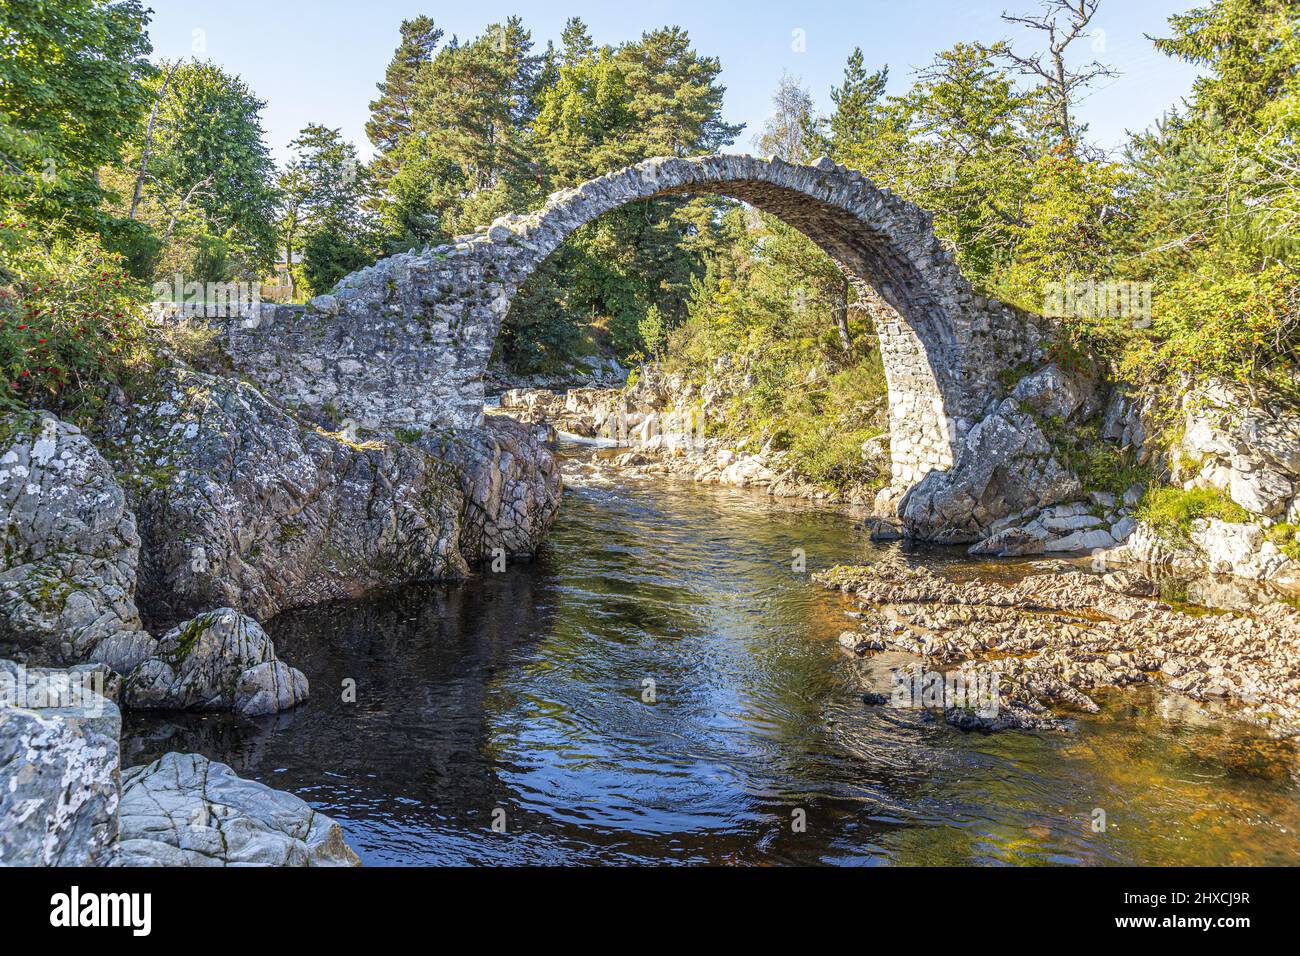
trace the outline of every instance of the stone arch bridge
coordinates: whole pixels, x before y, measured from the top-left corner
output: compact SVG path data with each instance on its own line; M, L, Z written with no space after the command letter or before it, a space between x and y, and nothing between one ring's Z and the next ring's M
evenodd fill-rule
M1037 319L975 293L934 235L930 213L871 183L861 174L823 159L809 166L741 155L651 159L553 194L542 208L526 215L510 215L449 244L390 257L349 276L307 308L263 310L261 318L242 321L229 331L235 364L301 405L328 406L368 427L382 429L474 426L482 420L483 376L499 329L518 287L578 227L629 202L666 195L714 194L748 202L798 228L833 258L853 284L873 301L888 386L894 499L932 471L950 468L970 428L1007 394L998 374L1035 357L1042 332Z

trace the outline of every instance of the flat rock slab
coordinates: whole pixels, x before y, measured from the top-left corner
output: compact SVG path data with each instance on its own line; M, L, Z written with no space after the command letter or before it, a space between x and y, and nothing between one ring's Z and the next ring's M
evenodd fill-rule
M345 841L340 825L295 796L237 776L230 767L195 754L170 753L151 764L130 769L122 774L119 855L114 864L122 866L358 866L361 862Z

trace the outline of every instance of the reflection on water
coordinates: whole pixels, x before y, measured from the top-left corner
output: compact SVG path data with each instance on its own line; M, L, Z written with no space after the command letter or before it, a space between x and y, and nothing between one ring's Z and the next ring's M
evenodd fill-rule
M966 734L911 712L863 706L864 689L889 690L889 668L911 662L900 654L852 660L836 647L845 605L791 570L791 549L804 548L809 572L840 562L873 560L880 553L841 511L770 502L746 492L667 482L569 488L560 518L538 561L462 584L411 587L369 600L288 613L268 626L282 655L309 674L314 697L295 712L256 721L214 717L130 717L124 748L126 764L140 763L168 750L198 750L274 787L291 790L340 821L366 863L1057 863L1300 863L1300 775L1295 748L1228 721L1208 722L1197 705L1138 692L1111 692L1100 715L1077 718L1072 734ZM1093 832L1094 810L1105 810L1106 832ZM919 552L912 559L947 563L952 556ZM504 810L506 833L492 831L497 809ZM342 700L348 681L356 681L356 703Z

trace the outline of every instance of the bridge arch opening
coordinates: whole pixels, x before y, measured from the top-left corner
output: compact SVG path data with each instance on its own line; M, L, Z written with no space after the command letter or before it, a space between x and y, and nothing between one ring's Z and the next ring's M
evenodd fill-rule
M523 215L506 215L480 231L443 246L392 256L343 279L331 294L314 299L310 318L289 330L292 353L314 356L305 374L298 371L295 391L345 410L361 424L380 429L476 426L482 419L484 376L501 325L521 284L579 227L628 203L662 196L708 194L746 202L797 228L830 256L860 293L871 294L888 390L893 501L932 471L952 466L965 433L1005 394L997 373L1032 358L1037 342L1022 313L977 295L933 233L930 214L852 171L826 160L807 166L740 155L651 159L553 194L542 208Z

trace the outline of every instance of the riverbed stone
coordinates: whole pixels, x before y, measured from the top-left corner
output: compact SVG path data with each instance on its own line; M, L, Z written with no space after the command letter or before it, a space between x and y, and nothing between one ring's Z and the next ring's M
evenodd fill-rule
M436 429L417 443L433 460L446 463L456 477L462 497L457 545L459 554L466 562L490 561L500 553L508 558L530 558L539 548L560 507L563 489L562 473L552 452L543 445L534 428L504 417L491 416L477 429Z
M232 710L247 716L259 716L291 708L309 696L308 680L302 673L277 659L273 643L256 621L229 607L204 613L172 629L159 639L155 653L136 667L125 679L122 694L125 705L136 710L184 710L215 711Z
M971 555L982 556L1010 557L1042 554L1046 549L1047 536L1039 529L1020 527L1004 528L968 548Z
M119 844L115 864L121 866L358 866L361 861L346 843L340 825L296 796L238 776L230 767L195 754L169 753L151 764L126 770L122 775Z

